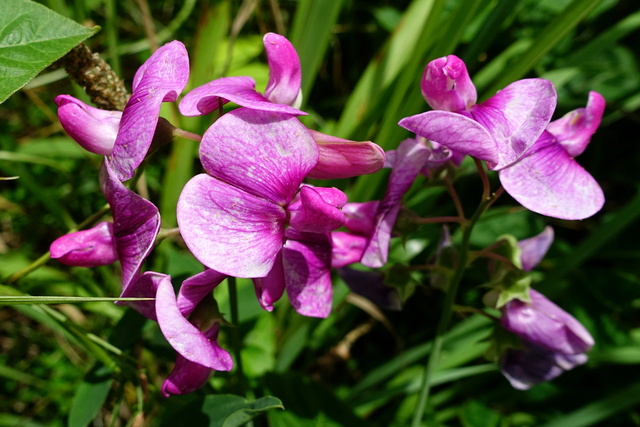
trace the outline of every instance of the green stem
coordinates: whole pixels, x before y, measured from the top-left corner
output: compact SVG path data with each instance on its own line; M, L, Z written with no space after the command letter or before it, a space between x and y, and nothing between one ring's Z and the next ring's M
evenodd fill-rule
M494 201L496 195L488 197L483 197L482 201L468 223L462 223L461 227L463 231L462 240L460 247L458 265L452 278L448 286L445 297L444 308L438 323L432 349L423 376L421 390L417 407L412 422L412 427L420 427L427 404L431 386L431 380L436 371L445 338L453 312L457 291L469 261L469 247L470 237L474 227L477 222L482 215Z
M235 277L228 277L227 280L229 292L229 297L231 320L233 327L231 330L231 341L233 349L235 362L237 369L237 377L239 385L239 390L241 395L246 395L248 388L246 378L244 374L243 365L241 357L241 352L242 340L239 321L238 308L237 288Z

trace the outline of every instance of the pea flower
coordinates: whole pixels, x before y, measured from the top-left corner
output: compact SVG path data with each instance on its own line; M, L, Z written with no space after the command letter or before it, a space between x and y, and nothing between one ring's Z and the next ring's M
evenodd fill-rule
M94 267L111 264L117 260L118 256L115 244L115 238L113 230L113 224L108 222L102 222L90 229L67 234L55 240L50 247L51 257L66 265L84 267Z

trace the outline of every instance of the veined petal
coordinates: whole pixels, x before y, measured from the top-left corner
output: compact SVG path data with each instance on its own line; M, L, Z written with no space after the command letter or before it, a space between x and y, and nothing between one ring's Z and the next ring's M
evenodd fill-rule
M308 175L309 178L320 179L333 179L346 178L373 173L379 170L383 167L385 160L385 154L383 149L376 144L369 141L359 142L347 140L320 133L316 131L310 130L318 146L319 152L319 160L317 165L312 169Z
M116 249L115 240L113 229L113 224L109 222L102 222L90 229L67 234L55 240L50 247L51 258L56 259L63 264L72 266L87 267L93 267L111 264L118 260L118 254Z
M285 288L285 276L283 268L282 251L277 254L276 260L270 272L265 277L252 279L254 284L256 295L260 304L266 311L273 311L273 306L283 295Z
M329 233L301 233L289 228L287 232L287 240L283 249L283 264L284 268L287 294L292 305L297 312L306 316L326 318L330 313L332 304L331 259L332 244Z
M118 133L122 112L118 111L108 111L92 107L73 97L68 95L59 95L54 100L58 107L58 116L61 124L67 133L81 146L88 151L100 155L111 155L116 138Z
M123 291L120 297L125 298L155 298L159 286L161 282L165 282L171 287L171 279L169 275L148 271L136 276L132 281L130 285ZM116 304L132 307L144 316L152 320L157 321L156 312L156 300L149 301L117 301Z
M136 73L133 84L133 94L124 109L117 138L112 153L113 168L119 181L126 181L134 175L134 171L144 159L151 145L159 117L161 103L175 101L186 85L189 77L189 61L186 49L181 42L175 41L162 46L150 57Z
M227 275L246 278L263 277L270 271L283 244L286 215L284 208L205 174L200 174L191 179L185 186L179 198L177 209L177 218L183 238L188 247L195 257L207 267Z
M291 201L303 179L318 161L318 150L315 142L305 126L294 116L240 108L224 115L213 124L204 134L200 147L200 158L204 168L210 175L254 195L283 206Z
M185 317L189 316L206 295L210 294L227 276L217 271L210 269L204 271L188 278L184 280L178 292L177 301L177 305L180 311Z
M230 354L219 346L216 341L212 340L184 317L177 306L174 290L170 283L163 281L159 283L156 298L156 313L159 326L166 339L179 354L191 362L219 371L230 371L234 365Z
M461 110L465 110L475 104L477 99L477 92L470 78L465 63L454 54L431 61L426 67L420 83L423 96L429 105L435 110L456 111Z
M550 123L547 127L547 131L554 135L556 139L567 151L571 157L575 157L579 155L586 149L591 137L600 125L606 104L604 98L597 92L591 91L589 94L589 99L586 107L577 109L570 112L563 117Z
M490 162L497 163L499 158L498 148L495 139L484 126L476 121L461 114L445 111L434 110L405 118L400 121L399 125L408 130L457 152L462 153Z
M368 241L368 237L353 234L341 231L335 231L331 233L332 243L332 260L331 264L332 268L340 268L353 263L360 262L361 259Z
M345 222L345 216L340 209L346 202L346 195L339 190L334 188L330 189L326 188L314 188L307 185L303 185L293 201L286 207L289 214L289 224L298 231L305 232L323 233L331 231L341 227Z
M525 79L514 82L489 99L475 106L470 109L471 116L488 130L496 142L497 160L483 159L491 162L490 168L494 170L500 170L521 158L533 145L549 123L556 106L557 95L551 82L543 79ZM450 148L463 152L455 147L442 143Z
M251 77L241 76L239 77L225 77L217 79L192 90L184 96L179 105L179 109L182 114L186 116L195 116L207 114L219 108L223 105L230 101L241 106L256 110L267 111L295 115L306 115L308 114L288 105L274 103L255 90L255 82Z
M294 106L301 95L301 71L299 57L293 45L283 36L273 33L266 33L263 40L268 60L270 72L269 80L265 90L265 96L272 102Z
M152 249L160 227L160 216L157 207L152 203L124 186L116 176L108 160L104 159L100 172L100 184L105 197L111 208L114 221L113 229L118 256L122 269L123 292L127 288L130 282L139 271L144 260Z
M533 149L533 154L527 156L516 163L500 171L499 176L501 184L510 195L526 208L538 213L556 218L572 220L584 219L593 215L601 209L604 203L604 195L596 180L573 159L560 144L556 143L550 133L545 132Z
M518 245L521 251L521 255L522 269L526 271L532 270L535 266L539 264L544 257L552 243L554 238L554 232L552 226L547 226L541 233L533 237L519 241Z

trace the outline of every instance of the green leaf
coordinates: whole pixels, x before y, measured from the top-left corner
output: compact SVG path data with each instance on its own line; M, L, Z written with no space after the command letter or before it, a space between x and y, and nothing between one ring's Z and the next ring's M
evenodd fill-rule
M85 427L93 420L104 403L106 399L112 383L112 371L104 366L100 365L92 369L87 375L84 382L80 385L74 397L69 416L68 427Z
M72 49L76 45L96 32L99 28L87 28L54 12L39 4L26 0L4 0L0 20L0 103L5 101L9 96L26 84L46 67Z

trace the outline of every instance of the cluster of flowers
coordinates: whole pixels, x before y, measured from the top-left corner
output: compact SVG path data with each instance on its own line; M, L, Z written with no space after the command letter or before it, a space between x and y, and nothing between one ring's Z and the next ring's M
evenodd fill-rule
M417 176L450 161L458 165L465 154L487 162L488 168L498 171L503 187L522 205L541 214L568 219L586 218L599 210L604 200L597 182L572 159L583 151L602 117L604 100L592 92L587 106L551 123L556 97L552 83L541 79L518 80L487 101L476 105L476 92L462 61L453 55L429 63L420 87L432 111L401 120L400 125L418 135L401 143L397 150L386 153L373 142L355 142L309 130L301 122L300 63L295 49L284 37L270 33L263 37L271 74L264 94L257 92L251 77L223 77L190 91L180 100L179 111L184 116L206 115L230 101L240 106L217 119L201 137L199 156L205 173L194 176L184 187L177 205L178 228L188 248L207 269L183 282L176 297L169 275L140 270L153 247L161 225L159 211L152 203L125 186L146 158L178 131L159 115L162 102L175 102L188 83L189 61L185 47L177 40L162 47L143 64L134 77L131 97L123 112L97 110L68 95L57 96L58 114L64 129L87 150L105 156L100 173L101 186L114 220L61 237L51 245L51 256L68 265L91 267L121 261L123 297L153 297L154 301L123 302L155 321L178 354L176 365L162 387L165 395L187 393L205 384L212 370L230 371L233 363L229 353L216 344L221 321L211 291L227 277L253 278L258 301L268 311L286 291L291 304L302 316L327 317L331 311L331 269L358 262L375 269L386 264L392 232L405 194ZM500 366L515 387L523 388L558 375L563 370L584 362L593 340L577 321L539 294L528 290L519 297L501 302L503 328L522 337L523 346L505 351ZM351 177L375 172L384 166L392 168L387 191L382 201L347 203L346 195L336 188L314 187L304 183L305 178L327 179ZM525 259L546 252L531 244L521 253Z

